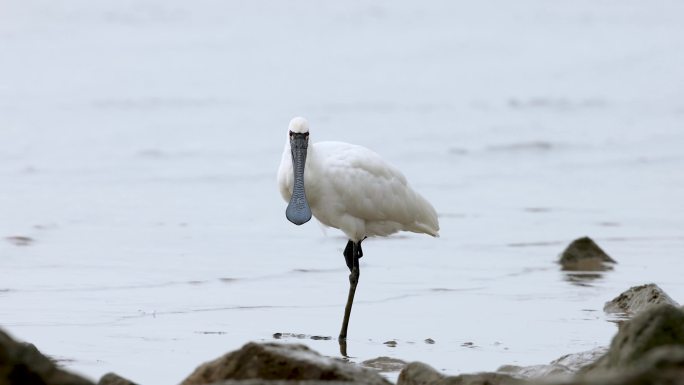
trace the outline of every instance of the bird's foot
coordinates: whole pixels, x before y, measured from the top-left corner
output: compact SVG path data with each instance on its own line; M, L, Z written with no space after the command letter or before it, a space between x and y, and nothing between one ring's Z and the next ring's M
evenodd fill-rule
M345 358L349 358L348 354L347 353L347 347L346 336L343 337L341 334L338 339L339 344L340 348L340 354Z

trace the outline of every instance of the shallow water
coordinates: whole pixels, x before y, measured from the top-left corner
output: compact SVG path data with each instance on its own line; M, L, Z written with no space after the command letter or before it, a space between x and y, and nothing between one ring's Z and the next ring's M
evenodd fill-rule
M684 247L684 101L684 40L683 5L675 2L562 2L551 7L544 1L433 2L430 7L404 2L322 4L312 1L279 2L73 1L66 4L35 0L4 2L0 18L0 215L0 325L16 337L32 342L69 368L94 378L112 370L141 383L177 383L200 363L252 341L274 341L274 332L334 338L330 340L289 337L278 340L304 343L326 355L339 356L337 340L349 280L341 253L346 241L334 228L324 231L313 222L298 228L287 222L274 179L290 117L308 116L314 140L342 140L369 146L404 171L413 186L436 206L442 227L440 239L410 234L364 242L361 276L349 332L349 353L355 363L379 356L424 361L449 374L494 369L503 364L541 364L568 353L606 345L617 328L602 312L603 303L632 285L655 282L677 301L684 299L681 258ZM591 235L619 263L613 271L581 275L563 272L554 261L571 239Z

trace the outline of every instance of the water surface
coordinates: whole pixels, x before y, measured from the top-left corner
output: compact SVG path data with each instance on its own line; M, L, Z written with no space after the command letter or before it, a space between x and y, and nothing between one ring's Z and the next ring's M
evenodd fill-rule
M199 364L251 341L274 341L274 332L329 337L333 339L283 338L279 341L302 342L328 356L339 356L337 341L349 279L341 253L347 241L334 229L323 230L313 221L299 228L287 222L275 182L288 120L297 114L309 117L312 140L341 140L369 146L405 172L412 185L433 203L440 216L441 238L407 234L364 242L361 276L349 332L349 353L355 363L379 356L424 361L449 374L494 369L503 364L542 364L565 354L606 345L617 329L602 312L603 303L630 286L654 281L679 302L684 299L680 260L684 249L684 124L684 35L681 3L565 1L552 5L540 0L511 4L505 1L416 3L388 1L323 4L312 1L277 2L77 1L61 4L36 0L5 2L0 13L0 241L0 325L16 337L31 342L68 368L94 378L112 370L141 383L177 383ZM585 274L562 272L554 261L569 241L589 234L619 263L612 272Z

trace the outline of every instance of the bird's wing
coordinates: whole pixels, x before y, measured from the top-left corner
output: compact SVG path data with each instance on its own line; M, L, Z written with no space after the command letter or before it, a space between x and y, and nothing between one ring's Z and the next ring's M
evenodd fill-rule
M329 148L324 159L324 166L325 178L336 197L335 204L340 205L339 209L348 214L367 221L390 221L404 225L406 230L430 233L435 235L438 229L436 214L432 206L409 186L405 177L399 170L384 160L376 153L364 147L343 143L337 143ZM424 225L428 228L421 228L420 224Z

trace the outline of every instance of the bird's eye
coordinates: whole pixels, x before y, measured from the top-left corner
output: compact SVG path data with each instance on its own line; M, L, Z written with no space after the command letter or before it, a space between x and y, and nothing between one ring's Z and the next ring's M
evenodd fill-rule
M294 134L292 131L289 131L289 135L291 138Z

